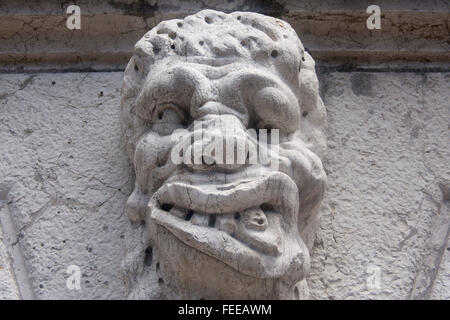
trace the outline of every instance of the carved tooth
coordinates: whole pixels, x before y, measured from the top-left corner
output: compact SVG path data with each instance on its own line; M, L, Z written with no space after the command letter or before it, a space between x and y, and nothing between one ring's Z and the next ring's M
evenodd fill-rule
M207 215L203 215L198 213L194 213L191 219L190 220L192 224L200 226L208 226L208 220L209 216Z
M266 230L268 223L267 218L264 212L261 208L257 207L253 208L252 208L244 210L241 214L241 218L243 223L246 228L247 229L251 230L262 231Z
M225 232L230 235L234 235L236 228L236 222L234 217L233 214L225 214L221 215L218 215L217 218L216 224L218 229Z
M170 214L174 215L179 218L182 219L184 219L187 214L188 211L186 209L175 207L174 207L170 210Z

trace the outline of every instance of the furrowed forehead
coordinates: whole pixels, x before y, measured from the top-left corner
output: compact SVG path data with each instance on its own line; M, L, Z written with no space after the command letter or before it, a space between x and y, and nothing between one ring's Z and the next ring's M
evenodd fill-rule
M205 10L193 15L189 16L184 19L178 19L163 21L147 33L135 46L135 53L140 56L146 56L150 58L150 62L170 56L201 56L215 58L222 58L231 57L258 60L269 60L275 50L275 55L286 53L294 60L299 60L303 55L304 49L302 44L292 27L284 21L254 13L242 12L236 12L228 14L211 10Z

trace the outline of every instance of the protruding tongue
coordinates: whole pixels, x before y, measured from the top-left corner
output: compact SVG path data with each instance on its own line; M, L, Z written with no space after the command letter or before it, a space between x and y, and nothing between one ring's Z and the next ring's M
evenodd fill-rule
M263 231L267 229L268 223L267 218L262 209L258 207L254 207L256 208L252 208L244 210L241 214L242 218L242 221L246 229L250 230Z
M222 214L218 215L206 214L201 214L181 208L173 207L170 211L171 214L183 220L188 221L194 225L212 228L216 228L226 233L256 250L272 256L279 256L282 252L282 231L281 226L282 218L280 214L274 211L268 211L264 212L260 207L255 207L231 214Z
M240 241L259 251L272 256L279 256L282 252L282 231L281 224L282 218L280 214L273 211L267 212L265 213L260 207L254 207L232 215L220 215L218 229L224 231Z

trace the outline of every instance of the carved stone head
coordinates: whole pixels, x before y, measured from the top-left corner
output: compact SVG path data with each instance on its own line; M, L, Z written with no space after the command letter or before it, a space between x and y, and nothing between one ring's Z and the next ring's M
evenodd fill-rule
M326 178L321 161L326 151L325 133L326 112L318 91L318 82L314 68L314 62L289 24L278 19L254 13L242 12L226 13L205 10L181 20L162 21L136 43L134 54L126 68L122 91L122 127L128 153L136 174L135 188L127 203L127 214L142 234L141 243L132 248L126 262L133 298L270 298L297 298L305 295L304 280L309 270L309 250L314 239L315 221L325 190ZM232 151L243 156L244 162L210 160L203 152L211 141L227 141L224 145L225 156ZM249 160L249 154L256 149L266 151L266 162ZM194 148L200 145L200 157L179 155ZM259 128L273 138L262 142L258 137ZM181 156L182 161L174 161L174 156Z

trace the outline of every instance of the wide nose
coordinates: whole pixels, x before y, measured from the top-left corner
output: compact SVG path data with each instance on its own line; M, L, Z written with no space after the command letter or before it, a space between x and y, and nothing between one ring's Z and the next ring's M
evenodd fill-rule
M193 128L190 139L190 144L186 151L188 152L190 161L186 161L185 165L192 169L201 171L222 169L229 170L237 170L248 163L249 146L253 143L248 134L240 119L233 115L212 115L210 114L199 119L194 122Z

